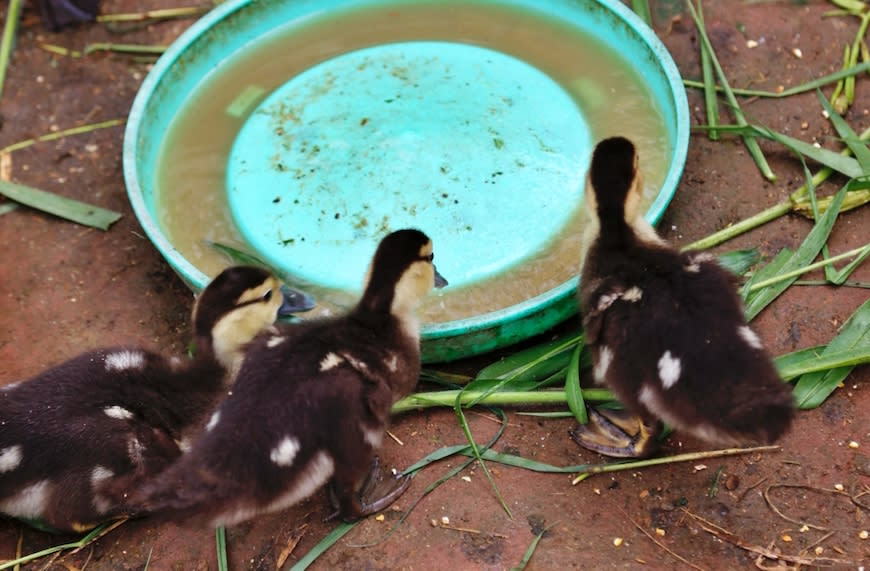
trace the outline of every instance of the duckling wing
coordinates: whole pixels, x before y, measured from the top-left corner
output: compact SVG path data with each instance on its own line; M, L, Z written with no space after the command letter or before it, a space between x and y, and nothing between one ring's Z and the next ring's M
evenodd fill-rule
M240 372L232 391L213 415L204 434L195 441L192 449L168 469L135 493L127 508L129 512L160 515L173 519L190 519L215 525L228 525L245 520L256 514L283 509L311 495L339 472L355 481L362 478L369 468L374 449L379 447L383 432L383 423L372 410L380 411L389 400L388 391L370 391L370 382L345 363L310 376L296 376L291 364L279 374L270 367Z

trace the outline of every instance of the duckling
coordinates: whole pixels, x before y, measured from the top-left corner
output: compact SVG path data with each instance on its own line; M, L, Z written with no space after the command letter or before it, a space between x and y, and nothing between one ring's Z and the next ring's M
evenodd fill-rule
M240 364L243 346L261 331L271 326L279 315L313 308L310 297L295 291L284 306L279 282L267 271L252 267L231 267L219 274L198 297L193 312L196 357L192 360L170 359L151 351L135 347L116 347L90 351L56 366L27 381L7 385L0 389L0 512L18 518L34 520L57 531L83 531L119 515L118 505L102 490L121 480L135 481L160 471L180 454L186 431L205 419Z
M758 335L746 324L734 277L717 263L710 254L696 251L681 253L669 246L644 219L640 210L642 186L635 146L623 137L602 140L594 150L586 186L587 233L582 258L579 298L587 342L591 350L594 380L612 389L628 412L590 410L590 423L574 429L570 435L580 445L606 455L618 457L647 457L656 450L662 422L706 441L724 446L773 442L786 432L796 412L790 388L781 380Z
M129 509L133 515L148 514L213 526L237 524L256 515L281 510L299 502L328 483L338 507L336 514L350 521L379 511L394 501L408 487L409 477L390 479L385 493L378 498L376 450L380 447L393 402L413 391L420 372L419 325L412 310L433 287L447 284L434 267L432 241L420 230L406 229L388 234L380 243L367 272L363 295L354 308L344 315L280 327L279 332L260 335L248 348L231 393L223 400L190 451L152 481L130 495Z

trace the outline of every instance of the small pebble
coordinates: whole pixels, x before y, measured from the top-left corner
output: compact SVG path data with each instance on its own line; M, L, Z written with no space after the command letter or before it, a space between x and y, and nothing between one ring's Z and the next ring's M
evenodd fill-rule
M869 538L870 537L870 533L866 530L861 530L858 535L860 539L864 540Z
M471 478L468 476L462 476L462 480L469 483L471 482Z
M664 537L666 534L665 530L661 528L656 528L655 531L656 535L661 536L659 537Z
M814 552L816 555L820 555L824 552L824 548L821 546L817 546L816 548L815 546Z
M796 58L801 59L802 57L802 50L799 48L794 48L792 51L792 53Z
M724 485L727 491L733 491L737 489L740 484L740 480L738 476L733 474L730 474L726 477Z
M802 533L808 532L810 528L805 524L798 530Z
M787 534L783 534L781 537L782 540L787 543L792 541L792 537L791 536Z
M808 129L809 125L809 123L807 122L802 122L800 126L802 130L804 130Z
M751 40L751 39L746 41L746 44L747 48L752 49L758 46L760 44L755 40Z
M703 464L698 464L694 466L694 471L697 472L702 471L707 469L707 466Z
M449 525L450 523L450 521L448 516L442 516L441 519L441 524L444 525Z
M855 449L859 447L859 443L855 441L850 441L848 444L849 447Z
M613 539L613 545L617 547L621 546L622 545L624 540L620 537L617 537Z
M385 520L385 516L384 514L380 514L375 517L375 520L379 522L383 522Z
M844 487L843 484L838 483L834 485L834 488L838 491L842 492L844 491Z

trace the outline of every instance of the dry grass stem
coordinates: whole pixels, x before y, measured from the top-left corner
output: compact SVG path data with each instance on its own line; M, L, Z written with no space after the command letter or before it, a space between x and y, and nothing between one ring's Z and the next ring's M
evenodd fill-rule
M391 431L387 430L386 432L388 436L401 446L404 446L404 442L392 433Z
M285 563L296 547L304 535L308 524L303 524L292 531L285 546L276 559L276 571L282 569Z
M691 512L683 508L684 512L698 522L701 529L710 534L739 548L757 555L756 566L762 569L770 569L766 567L759 567L762 558L782 562L794 564L798 568L802 565L808 566L827 567L838 565L857 565L856 561L827 557L807 557L784 554L775 552L771 547L766 548L761 546L749 544L734 534Z
M627 519L642 533L651 541L669 555L688 566L699 571L708 571L703 568L694 564L669 548L663 544L637 522L624 512L623 512Z
M853 504L860 509L870 510L870 508L859 501L857 499L868 492L862 492L854 496L842 491L836 489L824 488L800 484L775 484L767 487L763 493L763 497L768 505L778 516L787 521L801 526L805 525L810 528L820 531L828 531L828 528L797 520L785 515L773 502L769 495L770 490L777 488L807 490L813 492L828 494L847 498Z

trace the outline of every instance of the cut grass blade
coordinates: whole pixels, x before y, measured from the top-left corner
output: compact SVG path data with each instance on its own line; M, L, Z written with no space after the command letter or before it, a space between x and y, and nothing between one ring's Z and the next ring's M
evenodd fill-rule
M21 0L10 0L7 11L2 39L0 42L0 96L2 96L3 88L8 64L16 37L20 14L21 4Z
M731 251L723 253L717 256L718 263L724 268L739 276L743 275L760 260L761 255L757 248L751 248Z
M864 143L859 140L858 136L854 131L833 107L820 90L817 90L817 96L821 104L827 113L830 121L841 138L853 154L859 165L862 173L870 174L870 151Z
M632 0L632 9L648 26L652 27L652 19L649 5L647 0Z
M225 526L220 526L215 529L216 541L217 563L217 567L219 571L228 571L229 568L227 555L226 534Z
M843 326L838 334L821 353L817 361L829 359L834 355L843 354L847 357L842 366L833 366L821 371L803 374L798 380L794 389L796 401L799 408L806 409L818 407L848 375L855 366L854 361L863 359L865 363L870 361L870 300L868 300L853 313Z
M753 283L747 290L752 292L780 282L790 280L811 271L822 268L828 269L835 262L858 256L855 261L861 262L870 253L870 242L867 245L823 260L822 261L803 266L792 271L782 273L767 279ZM848 265L852 266L854 262Z
M341 523L335 529L316 545L309 552L293 565L288 567L292 571L303 571L309 567L317 558L330 548L356 526L358 522L351 523Z
M117 43L96 42L87 45L82 53L86 56L96 52L105 51L126 54L137 54L162 55L169 46L161 45L122 44Z
M726 75L721 67L707 35L705 28L692 1L685 0L698 31L698 35L704 48L709 54L711 63L722 86L726 99L731 107L737 124L743 126L748 124L736 98L730 87ZM742 135L747 150L756 163L763 176L770 181L775 181L777 178L770 168L755 138L750 133Z
M79 549L85 546L109 532L120 525L127 520L120 520L103 524L94 529L77 541L67 543L51 547L11 560L3 562L0 566L0 571L18 566L59 552L68 550Z
M780 446L758 446L760 447L723 449L705 452L680 454L667 457L660 457L636 461L590 465L581 471L575 483L583 476L595 474L638 469L652 466L708 459L759 452L780 450Z
M481 453L474 439L463 411L463 406L461 402L461 393L465 390L464 388L456 398L454 405L454 411L458 419L475 458L482 470L494 492L498 501L510 519L514 519L511 511L501 494L490 472L482 458Z
M510 571L524 571L531 559L537 547L537 546L544 534L548 530L544 529L535 536L520 562L517 566L512 567Z
M116 212L34 188L5 181L0 181L0 193L10 199L30 207L65 219L74 222L106 231L115 222L121 218L121 214Z
M196 17L209 11L212 6L192 6L186 7L150 10L142 12L126 13L103 14L97 15L96 20L99 23L114 22L139 22L149 20L163 20Z
M56 140L70 136L92 132L101 129L124 125L126 119L114 119L67 129L45 134L38 137L14 143L0 149L0 154L11 152L25 148L41 142Z
M870 62L866 62L839 70L833 73L805 83L786 89L781 92L771 92L771 91L731 88L732 93L744 97L756 97L776 99L784 98L808 92L841 81L847 77L853 76L870 71ZM687 87L701 89L705 88L705 83L700 81L684 79L683 84ZM724 92L724 89L720 86L715 86L717 92Z
M777 218L791 211L795 211L808 216L812 216L812 211L806 199L809 192L809 185L805 184L800 187L790 195L788 200L765 210L749 218L740 221L708 236L688 245L684 249L707 249L726 241ZM849 182L850 190L841 207L841 212L847 211L867 203L870 199L870 191L864 192L854 180ZM811 179L811 184L817 186L829 178L833 173L833 169L824 166ZM860 141L870 140L870 127L857 136ZM830 199L826 198L818 200L820 208L826 209ZM847 147L838 154L848 156L851 152Z
M847 190L845 185L835 196L830 208L820 218L799 247L778 267L774 275L767 275L763 268L747 283L743 290L746 301L745 315L748 321L752 320L756 315L788 288L797 277L786 279L762 289L753 292L753 283L760 283L764 279L771 278L791 272L809 264L819 253L826 242L838 214L840 206Z
M719 124L718 101L710 54L707 50L704 44L701 44L700 51L703 84L707 123L711 127L708 133L708 138L713 141L719 140L719 134L715 127ZM704 24L703 4L699 0L698 5L698 14L700 22Z
M453 407L458 397L464 408L476 405L503 406L534 406L567 405L567 396L565 390L508 391L491 393L485 396L481 393L465 392L458 390L448 390L413 394L398 401L392 406L392 414L397 414L417 409L437 407ZM603 402L614 400L615 396L608 389L582 389L584 401Z
M567 365L571 358L571 349L583 342L583 333L576 333L555 340L514 354L481 370L476 378L500 379L498 383L480 393L479 400L470 402L467 406L473 406L491 394L498 391L509 383L523 379L544 379Z
M460 463L424 489L423 493L419 496L388 531L378 541L367 544L362 547L373 546L389 538L410 515L419 503L430 493L462 471L476 461L473 457L468 460ZM461 449L470 449L469 445L458 445L443 448L432 453L403 472L405 474L412 474L426 466L441 459L454 455ZM497 408L489 408L493 413L499 416L501 423L496 433L482 449L484 454L500 439L507 426L507 418L503 411Z
M574 351L567 371L565 387L568 406L574 416L580 424L586 424L588 421L588 415L580 383L579 371L580 369L580 355L582 347L578 345Z

